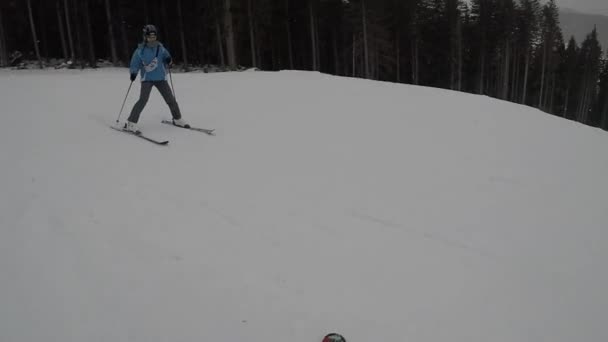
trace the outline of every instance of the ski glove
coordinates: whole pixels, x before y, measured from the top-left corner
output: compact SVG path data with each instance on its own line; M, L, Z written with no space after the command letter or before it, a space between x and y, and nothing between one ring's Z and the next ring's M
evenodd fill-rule
M164 61L166 62L164 63L170 66L172 65L172 58L170 57L166 57Z
M130 73L130 79L132 83L135 79L136 79L137 75L136 73L132 73L131 75Z

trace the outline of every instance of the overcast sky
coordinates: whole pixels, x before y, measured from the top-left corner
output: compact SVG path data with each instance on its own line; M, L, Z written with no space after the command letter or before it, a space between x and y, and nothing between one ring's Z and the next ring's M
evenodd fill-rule
M559 8L568 8L576 10L580 12L592 14L597 14L608 15L608 0L555 0Z

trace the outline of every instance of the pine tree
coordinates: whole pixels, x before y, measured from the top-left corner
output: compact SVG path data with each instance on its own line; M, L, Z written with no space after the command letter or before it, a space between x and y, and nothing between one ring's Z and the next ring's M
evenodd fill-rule
M124 10L121 2L117 7L118 14L121 25L120 26L120 32L122 44L122 56L125 65L129 65L131 54L130 56L128 36L125 19Z
M521 48L523 54L524 66L523 80L521 82L521 103L525 105L528 92L528 84L530 64L535 41L537 40L540 32L539 20L540 12L540 4L539 0L520 0L520 12L518 24L518 44Z
M577 118L579 122L587 124L590 123L590 111L592 110L594 102L597 100L597 84L600 68L600 59L602 55L601 48L597 39L597 30L594 28L592 32L586 38L582 45L580 53L584 68L580 93L579 98L579 103L577 113Z
M240 63L268 70L303 68L335 74L432 86L479 93L536 106L546 111L593 125L607 126L606 63L601 57L601 48L593 31L580 48L573 39L564 45L555 0L236 0L158 0L160 6L153 6L146 0L27 0L22 1L0 1L0 65L6 65L10 51L24 51L29 59L34 49L39 62L46 58L68 58L82 66L95 66L97 55L110 57L113 63L129 60L133 45L141 39L139 28L146 23L155 23L161 28L163 42L185 66L209 63L226 65L235 70Z
M538 102L538 107L542 109L547 109L547 103L552 93L551 82L553 80L556 63L554 49L559 45L555 43L561 38L561 30L559 26L559 12L554 0L549 0L542 9L542 18L541 29L542 33L541 54L542 56L541 67L540 86Z
M450 55L449 53L450 76L450 89L457 90L462 90L462 55L463 51L462 34L462 22L461 17L462 13L460 7L462 3L460 0L447 0L446 5L446 14L449 31L449 47Z
M500 0L472 0L471 14L477 34L474 38L473 48L478 56L477 61L478 65L477 70L477 93L482 94L497 95L498 71L496 62L499 51L499 43L503 41L504 32L500 28L502 24L501 20L496 20L499 16L498 9Z
M257 58L256 40L255 27L255 21L253 9L253 5L252 0L247 0L247 10L249 29L250 48L251 52L251 63L252 67L258 67Z
M566 118L574 119L576 117L571 114L573 108L576 108L578 101L577 102L576 90L578 89L577 85L580 84L580 74L582 73L580 70L578 61L579 49L573 36L571 38L565 52L564 64L565 70L565 78L566 90L564 96L564 105L562 115Z
M598 98L599 108L601 119L600 127L604 129L604 130L608 130L608 51L605 56L602 60L602 71L600 75L599 86L599 94Z
M113 64L116 65L118 64L118 59L117 55L116 42L114 32L114 28L111 9L110 0L105 0L105 5L107 21L109 38L109 44L111 52L111 59Z
M93 38L92 25L90 15L89 0L79 0L82 1L82 9L85 28L87 40L86 43L88 47L89 57L89 65L94 68L97 67L97 62Z
M237 66L237 57L235 45L234 31L234 27L232 15L232 0L224 0L224 24L226 45L228 64L232 70L236 70Z
M3 5L4 4L0 3L0 67L3 67L8 65L8 47L6 41L6 35L4 27L3 14Z
M292 36L291 31L292 33L290 17L291 19L291 17L289 4L290 0L284 0L285 2L285 27L286 31L287 45L289 65L289 69L294 69L293 47L292 44Z
M182 54L183 65L183 69L187 71L189 69L188 62L188 53L187 49L184 28L184 17L182 11L182 0L176 0L177 9L178 23L179 34L181 46Z
M381 67L385 68L385 73L392 75L386 79L392 79L395 72L394 47L394 37L389 30L390 16L385 13L385 8L386 1L380 1L358 0L349 2L345 9L346 13L346 17L351 27L352 35L352 62L353 76L359 76L372 79L380 79L384 77L381 74ZM357 69L361 71L356 73Z
M407 19L407 23L408 39L410 43L410 51L411 83L415 85L420 84L420 56L421 34L423 24L423 20L421 18L422 9L424 6L423 0L410 0L405 2L406 6L405 10L408 14Z
M497 90L496 95L505 100L507 100L509 95L511 74L510 70L513 57L515 34L516 21L515 20L515 4L513 0L501 0L497 6L497 10L495 21L498 21L498 34L500 45L498 48L501 62L499 66L498 64L497 71L500 82L497 82Z

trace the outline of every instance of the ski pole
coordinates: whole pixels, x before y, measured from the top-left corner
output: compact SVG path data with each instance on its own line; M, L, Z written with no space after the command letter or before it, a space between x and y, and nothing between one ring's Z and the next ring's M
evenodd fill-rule
M174 96L175 102L176 100L176 96L174 87L172 79L171 65L169 65L169 73L172 91Z
M132 80L129 86L124 100L118 116L116 120L116 123L119 123L119 120L123 110L125 104L129 93L132 85L133 83L133 81Z

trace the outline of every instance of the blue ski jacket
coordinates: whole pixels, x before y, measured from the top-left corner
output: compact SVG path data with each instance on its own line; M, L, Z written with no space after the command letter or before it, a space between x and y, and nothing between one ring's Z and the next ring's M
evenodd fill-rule
M132 75L140 72L142 82L147 81L159 81L166 80L166 75L165 60L172 58L169 52L159 41L156 46L151 47L144 43L140 43L137 49L133 53L130 65L130 71Z

